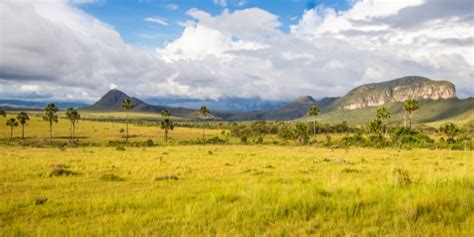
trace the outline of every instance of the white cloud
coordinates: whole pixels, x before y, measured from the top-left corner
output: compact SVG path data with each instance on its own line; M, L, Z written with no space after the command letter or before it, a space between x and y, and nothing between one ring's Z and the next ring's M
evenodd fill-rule
M224 7L228 6L227 5L227 1L225 0L214 0L214 4Z
M173 4L169 3L171 4L166 4L165 7L166 8L170 10L178 10L179 9L179 5L175 4Z
M349 90L363 83L383 81L409 75L420 75L439 80L448 80L455 83L459 94L464 97L474 95L472 84L474 72L474 30L471 13L460 7L464 2L469 9L469 0L454 0L448 7L442 0L386 1L367 0L358 2L349 10L341 12L321 7L304 12L290 28L288 33L281 31L279 17L263 9L253 8L231 11L225 9L219 14L213 15L198 9L191 9L187 13L192 19L181 24L184 28L178 38L151 52L139 50L125 43L114 28L83 12L67 2L20 3L2 2L1 24L0 95L5 96L46 99L77 98L89 101L101 96L105 90L112 88L126 88L126 92L144 97L172 95L205 98L236 97L260 97L266 99L290 99L307 94L318 98L326 96L341 96ZM433 9L446 9L438 17ZM156 37L150 34L141 37Z
M155 23L157 23L163 25L168 25L168 23L166 19L165 18L157 17L147 17L149 18L145 18L144 21Z

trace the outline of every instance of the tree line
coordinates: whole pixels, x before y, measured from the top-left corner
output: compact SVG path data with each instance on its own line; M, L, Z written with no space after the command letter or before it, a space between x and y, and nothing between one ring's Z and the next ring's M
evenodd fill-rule
M308 108L307 114L312 120L312 124L311 128L304 123L299 122L295 123L279 122L255 121L250 123L239 123L233 122L225 128L230 129L230 135L238 137L245 143L249 137L260 137L271 134L275 134L285 140L294 140L299 144L307 144L311 134L315 138L318 133L330 133L361 132L359 128L350 127L346 122L335 124L323 124L317 123L317 116L320 115L320 110L315 104ZM380 141L389 131L385 121L391 117L391 113L384 107L378 108L374 117L366 126L368 132L377 136ZM402 106L405 112L403 129L395 131L399 134L412 135L416 133L412 128L415 111L420 108L419 102L414 99L407 99ZM50 144L52 143L53 125L58 122L58 107L53 103L48 105L44 108L42 119L48 123L48 140ZM26 112L21 112L16 115L18 116L7 119L6 124L10 129L10 138L13 139L13 131L15 127L21 126L21 139L25 139L25 127L30 119ZM73 143L77 142L76 134L76 126L81 118L81 116L77 109L71 107L66 109L65 115L70 124L70 129L69 142ZM168 142L170 132L174 129L176 125L171 119L172 113L166 109L161 112L160 128L164 131L164 141ZM456 136L462 131L459 127L453 123L448 122L440 126L438 131L446 136L448 143L454 143ZM125 143L128 143L129 137L129 111L135 107L131 99L127 98L121 102L121 109L126 113L125 126ZM205 122L213 116L210 111L206 106L202 106L197 112L197 116L201 121ZM202 126L202 139L204 142L206 126ZM348 141L357 141L360 137L355 137L345 139ZM0 116L6 117L7 113L0 108Z

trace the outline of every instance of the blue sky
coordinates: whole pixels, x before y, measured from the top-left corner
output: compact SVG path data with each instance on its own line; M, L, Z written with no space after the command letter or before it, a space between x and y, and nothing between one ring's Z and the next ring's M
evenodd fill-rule
M281 25L280 29L284 32L288 32L290 25L296 23L301 17L304 11L319 6L331 7L338 11L346 10L352 5L350 0L229 0L225 1L226 5L220 5L213 0L183 0L179 1L159 0L131 0L115 1L107 0L78 5L81 9L114 27L122 36L125 41L138 47L147 48L161 47L165 43L173 40L179 37L184 27L178 24L192 18L185 13L194 8L205 11L213 15L218 15L225 9L231 11L255 7L267 10L269 12L278 16ZM148 22L143 20L150 17L160 18L165 21L167 25L160 24L155 22Z

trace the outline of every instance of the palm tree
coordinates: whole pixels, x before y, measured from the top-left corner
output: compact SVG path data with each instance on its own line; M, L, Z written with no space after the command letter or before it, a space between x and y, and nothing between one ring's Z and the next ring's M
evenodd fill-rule
M169 130L173 130L174 129L174 125L169 116L171 116L171 114L169 110L165 109L166 110L161 111L161 116L165 118L162 120L161 121L161 129L163 129L165 133L164 134L165 142L169 141L168 140L168 134Z
M128 98L124 100L121 105L122 110L126 111L126 143L128 143L128 139L129 135L128 131L129 117L129 110L133 108L134 106L132 101Z
M23 112L21 112L17 115L17 119L21 125L22 129L22 134L21 138L24 139L24 127L26 124L29 119L30 121L30 119L27 113Z
M79 120L80 119L80 115L78 111L72 107L71 107L67 109L66 114L67 119L69 119L71 123L71 129L70 142L74 142L75 132L75 128L76 124Z
M455 141L454 137L455 138L461 130L453 123L449 122L446 123L440 126L439 131L447 136L448 140L447 138L448 143L454 143Z
M410 115L409 116L409 127L411 131L412 125L413 115L415 110L419 109L419 103L417 100L413 99L409 99L404 102L405 117L405 128L406 126L406 114Z
M18 120L17 122L15 118L11 118L7 120L6 125L9 126L10 126L11 130L11 139L13 139L13 131L14 127L17 127L18 125Z
M56 123L58 122L58 117L56 113L58 112L58 109L55 104L48 104L44 109L44 113L43 120L48 121L49 125L49 144L53 143L52 142L52 128L53 122Z
M382 120L378 118L373 119L375 120L370 121L369 126L369 131L378 134L380 137L383 130Z
M309 109L308 111L308 115L313 117L313 135L316 136L316 115L317 117L320 113L320 112L319 108L316 105L312 105Z
M391 117L391 113L384 107L380 107L379 109L378 107L376 114L376 118L380 120L382 122L386 119L387 119ZM386 126L384 125L382 125L382 129L384 132L385 134L386 130Z
M198 112L199 119L200 118L204 120L210 115L210 113L209 109L205 106L201 106ZM204 140L205 130L205 126L203 126L202 139L203 140Z

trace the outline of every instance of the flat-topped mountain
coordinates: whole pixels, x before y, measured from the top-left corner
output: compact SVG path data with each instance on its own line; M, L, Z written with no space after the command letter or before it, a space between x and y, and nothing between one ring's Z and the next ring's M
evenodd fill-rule
M334 105L339 109L345 109L350 110L363 108L383 105L389 102L402 102L410 98L419 99L427 99L432 100L456 98L455 87L452 83L445 81L435 81L424 77L414 76L410 76L384 82L368 84L357 87L349 92L344 96L337 100Z

